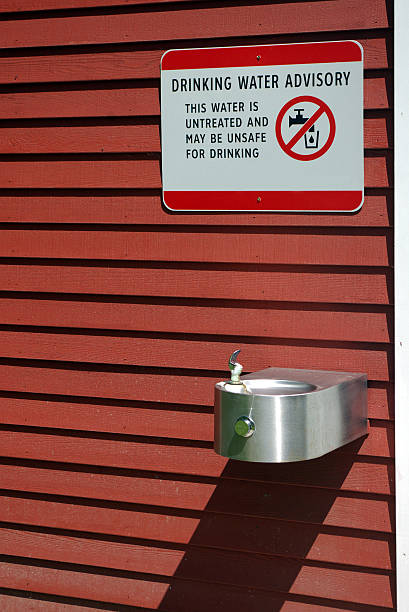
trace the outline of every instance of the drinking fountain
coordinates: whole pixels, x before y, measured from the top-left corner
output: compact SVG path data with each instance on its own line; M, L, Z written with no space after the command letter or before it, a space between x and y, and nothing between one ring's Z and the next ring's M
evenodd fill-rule
M237 362L239 348L229 358L230 380L219 382L215 385L215 436L214 447L217 454L234 459L256 462L288 462L308 460L324 455L367 434L367 374L334 371L276 368L272 367L242 376L242 365Z

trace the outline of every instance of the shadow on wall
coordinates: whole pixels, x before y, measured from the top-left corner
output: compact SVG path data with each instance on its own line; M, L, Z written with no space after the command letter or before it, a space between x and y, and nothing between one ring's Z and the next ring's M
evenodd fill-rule
M285 464L269 464L229 461L189 543L189 547L172 578L167 580L170 586L157 609L168 612L326 612L330 610L352 610L370 612L393 609L394 580L388 567L393 567L394 552L392 536L382 533L378 509L389 510L389 520L393 525L393 511L390 500L381 495L338 491L353 469L364 437L317 460Z

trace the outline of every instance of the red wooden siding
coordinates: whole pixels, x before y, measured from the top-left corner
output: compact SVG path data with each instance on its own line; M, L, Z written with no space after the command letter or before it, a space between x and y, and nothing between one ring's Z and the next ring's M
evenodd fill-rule
M186 9L173 10L163 5L159 10L123 13L116 14L110 11L108 15L98 13L89 16L43 17L36 20L35 28L29 15L15 22L7 20L0 25L0 35L3 47L11 48L140 42L164 40L215 38L280 34L299 34L303 32L320 32L387 28L388 24L387 8L384 0L362 0L358 3L354 0L320 0L312 3L307 0L300 3L296 2L250 6L230 5L220 7L214 4L205 8L192 6Z
M95 153L160 152L159 125L134 125L130 124L125 126L78 126L23 128L5 128L1 130L0 154L47 153L64 153L68 150L74 153ZM365 120L365 144L368 148L377 149L386 149L389 145L389 136L386 118L371 118Z
M105 53L84 53L78 54L70 50L51 55L41 54L4 58L0 67L0 83L38 83L55 82L111 80L114 74L116 80L123 79L147 79L158 78L160 74L160 59L167 47L163 44L160 49L147 50L138 48L131 52L118 49ZM370 38L355 37L364 48L365 69L388 69L388 41L385 33L381 34L374 33ZM332 40L343 39L343 34L333 32ZM257 38L246 37L247 42L256 43L261 39ZM203 47L212 46L210 42L203 41ZM187 40L185 46L196 46ZM55 0L60 5L61 1Z
M384 612L394 609L393 355L392 98L390 3L386 0L289 0L265 2L170 0L3 0L0 7L0 428L0 608L6 612L70 612L94 610L160 610L166 612L348 612ZM163 51L173 48L283 43L355 39L364 47L365 204L357 214L170 214L161 206L159 64ZM294 464L255 464L230 461L213 453L213 387L225 374L228 355L240 346L246 371L275 366L368 372L370 435L321 458Z
M38 90L34 89L28 92L16 86L17 90L3 93L0 99L0 110L2 117L9 119L40 119L63 118L124 117L135 116L152 118L160 114L158 87L127 86L125 89L120 80L115 89L108 88L108 84L104 82L96 87L90 83L92 89L86 90L83 84L78 84L78 89L73 89L63 85L49 86L44 85ZM388 93L389 80L382 75L366 78L364 84L364 104L366 109L375 111L390 108L390 101ZM151 150L155 150L153 141Z

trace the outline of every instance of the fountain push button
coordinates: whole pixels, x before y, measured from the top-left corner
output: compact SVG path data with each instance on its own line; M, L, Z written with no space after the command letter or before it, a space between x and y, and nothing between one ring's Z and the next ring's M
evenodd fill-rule
M255 425L254 421L250 418L245 416L240 416L236 421L234 427L236 434L243 437L249 437L253 435L255 431Z

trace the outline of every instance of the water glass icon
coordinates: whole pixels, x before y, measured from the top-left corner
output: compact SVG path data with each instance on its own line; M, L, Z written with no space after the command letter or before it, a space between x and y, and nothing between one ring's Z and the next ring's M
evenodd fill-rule
M316 149L318 148L319 140L319 131L315 129L315 124L313 124L310 128L304 135L304 144L306 149Z

